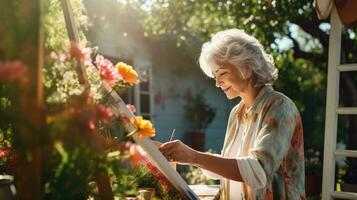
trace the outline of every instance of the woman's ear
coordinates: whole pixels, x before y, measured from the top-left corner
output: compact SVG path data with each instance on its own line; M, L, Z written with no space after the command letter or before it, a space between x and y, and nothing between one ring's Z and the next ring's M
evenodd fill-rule
M240 70L243 80L247 80L251 79L253 73L251 69L247 67L242 70Z

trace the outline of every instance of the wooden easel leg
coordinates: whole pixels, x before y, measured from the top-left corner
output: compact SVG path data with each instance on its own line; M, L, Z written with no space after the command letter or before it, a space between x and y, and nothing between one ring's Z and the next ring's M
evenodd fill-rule
M110 180L109 176L107 172L103 172L101 175L97 176L96 181L99 192L100 199L103 200L114 200L114 195L111 187Z

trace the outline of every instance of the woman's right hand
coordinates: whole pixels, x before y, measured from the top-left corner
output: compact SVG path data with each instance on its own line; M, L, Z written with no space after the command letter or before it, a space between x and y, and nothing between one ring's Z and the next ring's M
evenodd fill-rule
M192 164L194 160L194 158L196 151L189 147L179 140L175 140L162 144L159 148L159 149L167 159L171 162L177 162L181 164Z

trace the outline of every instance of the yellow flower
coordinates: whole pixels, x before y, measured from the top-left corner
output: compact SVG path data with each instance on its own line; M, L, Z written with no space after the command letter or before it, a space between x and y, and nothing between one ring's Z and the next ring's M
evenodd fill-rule
M135 124L137 128L138 129L129 134L130 135L137 133L139 133L139 136L142 137L146 136L150 137L154 137L155 135L155 129L154 129L152 124L151 121L147 120L144 120L142 116L138 116L135 118L130 119L131 123Z
M133 70L132 66L126 64L122 62L120 62L116 64L116 69L117 67L118 72L122 77L124 81L125 82L131 85L137 84L139 82L138 77L137 71Z

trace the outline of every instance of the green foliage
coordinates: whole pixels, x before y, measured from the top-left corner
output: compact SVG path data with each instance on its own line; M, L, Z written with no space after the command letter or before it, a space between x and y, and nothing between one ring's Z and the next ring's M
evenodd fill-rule
M260 39L264 45L268 45L281 36L276 33L282 35L288 31L288 21L292 21L296 18L308 20L314 18L314 9L310 0L298 1L294 0L288 1L281 0L273 1L251 1L237 0L233 1L229 0L214 0L212 1L198 0L193 1L189 0L175 0L171 1L159 0L151 8L149 17L145 20L147 27L149 33L162 35L169 34L176 36L178 41L185 42L185 38L189 35L200 38L202 42L210 38L211 34L229 28L240 28Z
M7 92L10 90L10 91L17 88L16 87L12 87L4 84L5 85L0 86L0 139L0 148L5 148L11 146L12 142L13 142L11 138L12 132L11 126L11 121L16 113L16 108L11 104L18 103L16 102L17 94L16 96L16 91L11 92Z
M41 174L41 181L43 192L41 198L46 199L87 199L91 196L98 197L98 192L96 179L104 173L109 173L111 177L111 182L114 187L114 195L123 198L127 195L136 194L136 185L131 183L135 177L131 176L126 157L122 151L117 158L107 158L107 141L104 137L114 132L118 139L123 139L122 127L118 127L118 122L106 123L98 118L98 108L95 101L103 97L99 94L95 100L82 93L83 89L80 85L75 70L76 62L68 57L68 53L60 50L69 48L69 40L60 2L56 0L44 1L45 60L44 77L45 94L46 122L44 126L44 134L36 141L27 146L17 139L19 133L18 129L28 123L28 119L22 119L22 115L19 111L19 100L23 97L16 83L0 83L0 173L12 174L14 165L12 157L13 153L30 155L26 158L31 159L32 151L40 149L42 153ZM6 52L1 45L0 52L5 52L10 55L14 52L19 55L23 52L17 49L20 43L8 44L9 38L28 33L18 29L17 18L9 17L18 13L8 13L1 18L1 23L4 17L12 20L7 24L10 31L15 30L17 34L6 34L0 40L1 44L5 44ZM87 43L85 37L86 18L84 14L84 6L81 0L71 0L74 16L83 47ZM16 11L18 1L13 1L8 5ZM3 1L0 1L1 9L4 8ZM1 53L0 62L5 59ZM20 37L18 42L22 42L24 37ZM15 56L6 56L6 60ZM33 56L37 56L37 52L33 52ZM98 77L91 78L98 81ZM40 18L34 17L34 21ZM4 27L0 25L0 30ZM32 186L28 186L30 191ZM108 118L112 119L110 114Z
M45 59L44 78L45 94L47 103L53 105L64 104L70 95L78 95L82 91L78 81L74 66L75 62L69 63L57 62L53 59ZM46 13L44 17L45 50L47 57L51 57L51 52L56 51L58 54L60 50L69 48L70 42L67 31L64 17L61 4L61 1L55 0L49 0L44 3L44 13ZM84 5L82 0L72 0L71 3L73 9L74 21L77 27L80 40L82 46L86 46L87 40L84 33L87 28L88 23ZM61 52L58 57L65 56L65 52Z
M7 83L0 81L0 142L0 154L2 154L0 157L0 174L5 174L3 173L11 174L14 172L9 169L13 166L8 162L12 159L12 147L18 140L17 135L13 133L18 131L18 124L23 120L19 110L20 99L21 91L17 84L14 82Z
M93 152L81 138L81 134L76 133L76 130L72 130L68 127L62 126L67 123L66 118L50 126L51 136L54 141L53 146L49 146L45 156L54 158L45 161L45 179L46 184L45 199L85 199L96 190L89 184L95 180L94 175L100 171L111 170L110 162L106 162L99 152ZM56 52L58 57L64 56L66 52L59 52L63 49L68 49L70 44L62 8L61 1L54 0L44 1L44 14L45 53L48 59L45 59L44 76L44 85L46 101L48 109L48 115L52 117L56 115L65 107L68 100L74 96L80 95L83 90L79 84L76 72L74 68L76 62L58 62L58 59L51 59L51 52ZM78 30L79 35L82 46L86 46L87 42L84 32L88 24L84 6L82 0L71 0L71 4L73 9L74 21ZM103 160L103 167L94 166L93 160ZM73 142L77 144L70 144L67 142Z
M138 188L153 188L155 191L155 193L160 193L163 189L161 185L157 179L156 178L145 165L142 165L138 167L133 169L133 172L137 178L136 181Z
M323 138L325 106L324 104L326 97L325 90L326 92L326 77L321 69L314 67L316 66L314 62L301 59L294 59L292 50L285 54L275 54L275 58L276 64L279 70L279 78L274 86L277 90L282 92L294 101L302 115L304 131L305 148L314 148L320 151L323 149Z
M52 51L57 51L61 49L65 49L69 47L70 42L67 31L64 17L61 4L61 1L55 0L49 0L44 2L44 24L45 44L45 48L47 55ZM88 21L87 17L85 13L85 8L82 0L71 0L70 2L72 6L74 21L78 30L79 38L82 46L86 46L87 40L85 35L85 31L87 30L88 25Z
M206 176L205 176L200 168L192 166L187 166L180 174L185 180L188 184L194 185L198 184L211 185L215 184L215 181L211 179L206 178Z
M109 169L111 178L111 182L113 190L115 196L120 198L124 198L127 196L136 196L137 194L137 190L138 186L136 182L137 178L135 173L133 173L133 171L129 166L128 162L125 158L125 157L120 156L122 157L111 159L110 160L109 165Z
M71 150L66 150L57 143L57 148L61 155L61 160L57 165L53 166L55 171L54 176L49 181L47 186L47 190L45 194L45 199L86 199L91 190L90 185L88 184L91 180L91 176L95 170L94 170L89 158L93 158L92 152L87 147L79 146ZM76 188L75 190L72 188Z
M305 152L305 174L308 175L322 175L322 161L320 152L314 149L307 149Z
M136 184L138 188L153 188L155 189L156 197L159 197L159 199L168 200L176 200L181 199L180 196L176 190L170 186L165 186L159 181L158 177L154 175L152 171L145 165L142 165L138 167L133 169L133 173L136 178Z
M185 111L185 116L190 126L193 130L194 131L204 131L207 127L213 120L215 116L216 113L214 108L207 103L205 98L204 95L204 91L202 90L197 91L195 94L192 94L191 90L187 90L187 91L183 98L187 101L184 107Z

